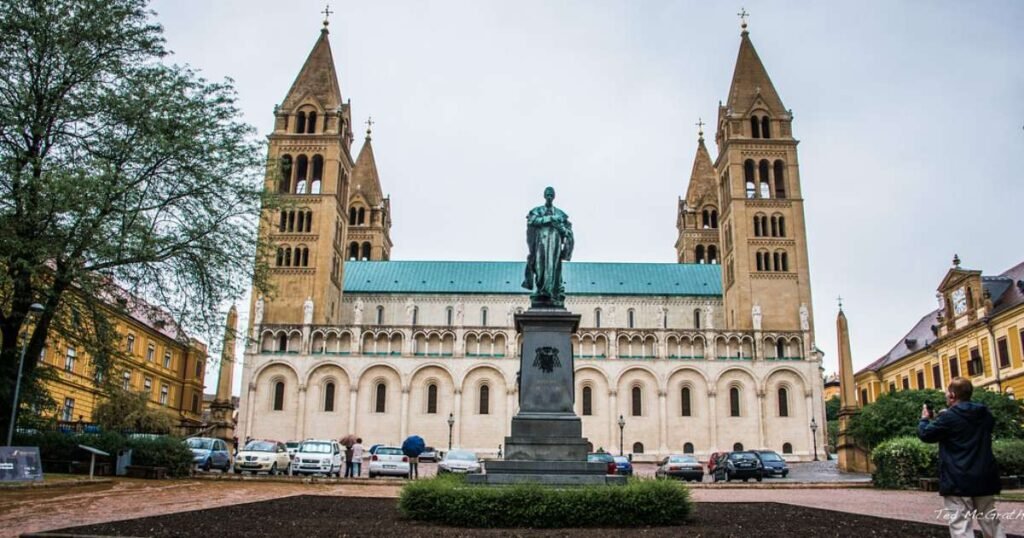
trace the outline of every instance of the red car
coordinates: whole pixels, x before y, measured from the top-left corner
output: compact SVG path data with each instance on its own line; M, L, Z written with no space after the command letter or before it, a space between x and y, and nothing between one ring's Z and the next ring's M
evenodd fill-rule
M587 454L587 462L602 462L607 464L607 475L613 475L617 474L617 465L612 455L605 452L596 452Z

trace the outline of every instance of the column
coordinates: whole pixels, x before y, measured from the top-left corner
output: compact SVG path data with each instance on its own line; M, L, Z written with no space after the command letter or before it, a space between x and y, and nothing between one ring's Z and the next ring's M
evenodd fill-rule
M609 398L609 415L608 419L609 437L608 437L610 444L614 445L616 440L618 439L618 430L617 419L619 414L617 404L617 390L610 390L608 394ZM605 450L611 451L611 447Z
M815 436L816 432L811 432L809 425L810 419L807 420L803 427L807 429L809 443L807 452L811 459L813 459L815 446ZM815 417L815 414L813 410L813 394L811 390L805 390L805 398L807 410L807 417ZM827 424L819 424L819 431L823 431L827 430Z
M659 398L659 451L660 455L666 455L669 453L668 444L668 437L667 392L664 390L659 390L658 396Z
M296 439L300 440L305 439L305 422L306 408L307 386L301 383L298 387L298 415L296 418Z
M349 429L348 433L352 434L356 434L356 429L358 394L358 387L352 386L350 389L349 416Z
M403 335L403 344L402 355L407 357L413 355L413 351L414 341L412 331L409 329L402 329L401 331Z
M515 385L506 386L506 402L504 418L505 430L505 436L511 436L511 419L515 412L516 394Z
M461 389L455 389L454 394L454 409L453 413L455 418L455 422L452 434L453 439L452 444L453 448L461 447L461 430L463 418L462 413L462 393Z
M409 400L410 386L404 386L401 390L401 404L400 427L400 439L404 441L408 434L409 406Z
M669 354L668 352L667 335L666 331L658 331L658 336L657 353L656 358L663 359L667 359ZM658 321L661 323L661 320Z
M718 450L717 425L717 420L719 413L716 401L716 393L713 389L708 391L708 415L710 434L710 446L709 453Z
M250 381L247 388L248 390L246 400L246 406L245 429L243 433L246 436L251 437L252 435L254 408L257 404L255 400L256 384ZM244 443L244 436L241 441Z
M758 418L758 430L759 448L766 449L765 424L767 414L766 405L766 393L762 390L758 390L757 393L759 413Z

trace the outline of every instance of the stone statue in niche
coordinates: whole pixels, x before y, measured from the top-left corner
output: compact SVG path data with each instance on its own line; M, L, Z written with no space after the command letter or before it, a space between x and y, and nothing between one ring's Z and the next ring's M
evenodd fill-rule
M545 307L564 308L565 295L562 274L562 262L571 260L574 243L574 237L568 215L553 205L555 190L551 187L547 187L544 192L545 204L534 208L527 214L527 242L529 250L522 288L535 291L531 296L531 307Z
M809 331L809 312L806 304L802 303L799 310L800 322L801 330L805 331Z
M255 304L253 323L254 326L260 326L264 317L265 301L262 295L257 300Z
M752 308L752 315L753 329L756 331L760 331L762 328L762 314L760 305L755 303Z
M313 320L314 309L314 305L313 301L311 297L307 297L307 298L303 305L303 325L311 325Z
M354 304L353 310L353 325L361 325L364 307L364 304L361 298L357 298Z

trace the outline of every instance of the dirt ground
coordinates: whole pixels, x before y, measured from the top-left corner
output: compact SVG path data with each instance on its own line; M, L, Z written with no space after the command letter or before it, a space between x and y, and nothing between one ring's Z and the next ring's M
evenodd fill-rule
M177 536L300 536L306 538L349 536L584 536L591 538L638 533L654 537L699 536L714 537L737 536L780 537L875 536L882 537L931 536L940 537L949 536L945 526L894 520L773 503L698 503L691 521L684 526L635 529L606 528L537 530L533 529L467 529L430 525L402 520L395 499L323 496L294 496L274 500L58 530L83 535L172 537Z

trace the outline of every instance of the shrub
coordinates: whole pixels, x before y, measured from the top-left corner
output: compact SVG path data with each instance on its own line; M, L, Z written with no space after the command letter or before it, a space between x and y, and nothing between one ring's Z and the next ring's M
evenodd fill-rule
M135 432L169 432L174 424L174 418L166 409L150 407L149 402L149 394L144 392L132 392L118 387L114 387L109 390L107 397L98 404L94 412L95 421L103 429L108 431Z
M937 477L938 453L938 446L934 444L927 444L914 437L907 436L891 439L880 444L871 452L871 459L875 466L875 471L872 476L874 486L882 488L918 488L920 477Z
M496 528L524 527L541 528L665 525L679 525L688 518L692 508L688 489L680 481L631 479L626 486L589 486L553 488L530 484L502 486L467 485L462 476L441 476L413 482L403 487L398 507L405 518L461 527Z
M107 452L114 458L121 449L128 448L133 450L132 465L139 465L166 467L169 476L185 476L189 474L192 462L192 453L185 445L181 438L166 436L128 438L116 433L90 433L84 434L57 432L41 432L30 434L18 434L15 445L24 446L38 446L42 460L58 461L84 460L84 454L78 450L78 445L85 445Z
M132 459L132 465L166 467L168 476L188 476L191 468L193 455L181 438L169 436L156 436L133 438L128 440L127 447L133 450Z
M993 453L998 464L1001 476L1024 476L1024 440L1014 439L1001 439L993 442Z

